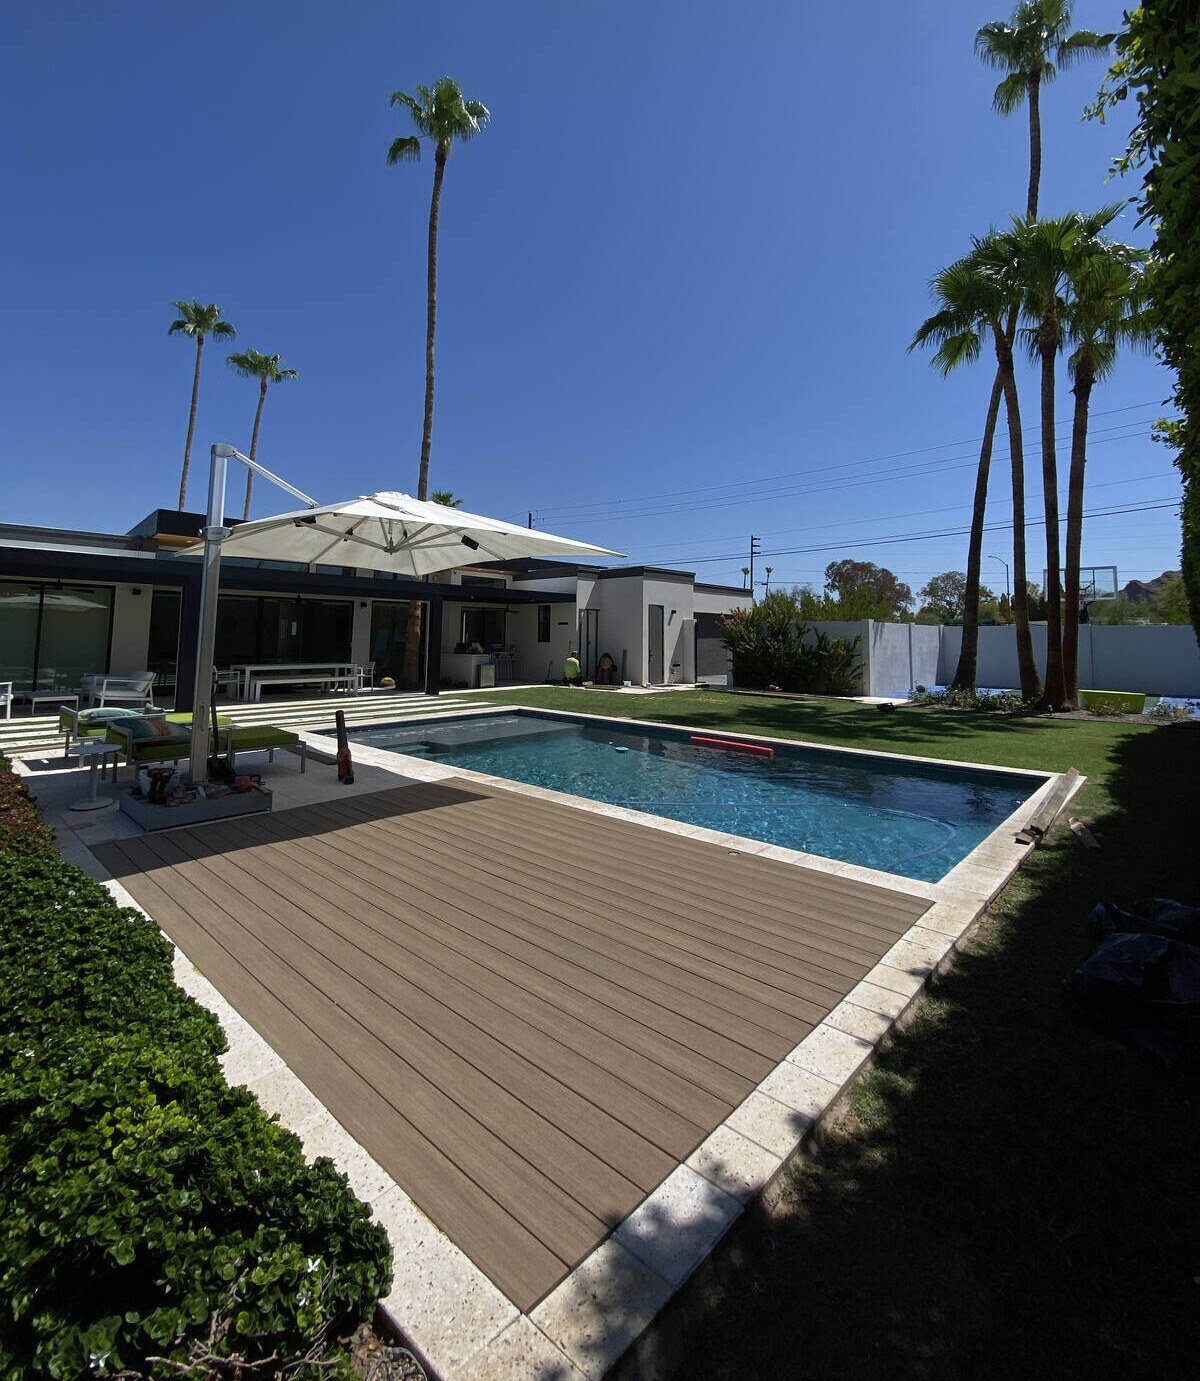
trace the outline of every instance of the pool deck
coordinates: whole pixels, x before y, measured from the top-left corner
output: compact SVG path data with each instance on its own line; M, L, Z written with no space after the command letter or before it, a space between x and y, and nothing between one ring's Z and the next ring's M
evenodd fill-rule
M748 1202L770 1184L861 1070L1028 851L1011 837L1059 782L1038 773L1031 799L940 883L922 883L356 745L357 786L345 789L318 763L303 777L283 758L269 771L279 807L272 814L145 835L112 810L73 820L53 805L78 795L79 774L50 772L36 786L69 856L106 879L119 900L141 906L176 943L178 981L222 1018L231 1039L225 1069L299 1134L309 1155L330 1154L390 1233L397 1279L384 1306L442 1380L604 1377L711 1251Z

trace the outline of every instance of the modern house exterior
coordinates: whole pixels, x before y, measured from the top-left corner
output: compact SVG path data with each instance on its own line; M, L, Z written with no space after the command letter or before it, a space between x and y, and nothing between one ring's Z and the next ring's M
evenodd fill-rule
M719 616L750 604L750 594L740 588L698 583L691 572L647 567L606 567L550 561L503 562L458 568L425 581L342 567L224 558L215 652L217 667L243 662L342 661L374 665L376 680L389 675L404 689L405 647L411 600L424 604L420 685L426 691L490 683L493 678L534 683L560 679L566 654L577 649L587 679L607 652L620 680L643 686L727 681L729 663L719 639ZM123 535L0 523L0 682L11 681L16 697L36 689L70 691L87 672L157 673L156 698L190 706L200 597L200 558L178 553L199 535L204 515L158 508Z

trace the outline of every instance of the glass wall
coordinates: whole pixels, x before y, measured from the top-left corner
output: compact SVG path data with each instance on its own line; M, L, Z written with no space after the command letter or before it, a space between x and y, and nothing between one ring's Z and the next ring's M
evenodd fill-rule
M113 589L69 585L0 581L0 681L12 681L15 694L29 693L33 689L77 691L85 673L107 671L112 614Z
M411 601L376 601L372 602L371 621L370 658L375 664L375 685L384 677L391 677L399 689L421 689L424 683L426 617L421 619L421 646L415 677L405 675L405 650Z
M169 695L176 687L180 629L181 595L177 589L157 589L152 592L150 622L147 653L147 670L156 673L155 696Z
M224 595L219 596L214 664L222 668L235 664L350 661L353 603L349 600L327 600L287 597Z

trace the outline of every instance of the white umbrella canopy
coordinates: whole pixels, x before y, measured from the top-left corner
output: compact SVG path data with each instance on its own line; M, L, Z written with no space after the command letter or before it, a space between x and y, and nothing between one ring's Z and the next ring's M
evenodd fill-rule
M222 554L234 557L350 566L419 577L451 568L497 560L556 557L573 559L622 555L608 549L439 504L417 500L403 493L388 491L238 524L221 543ZM182 554L196 551L195 546L181 549Z

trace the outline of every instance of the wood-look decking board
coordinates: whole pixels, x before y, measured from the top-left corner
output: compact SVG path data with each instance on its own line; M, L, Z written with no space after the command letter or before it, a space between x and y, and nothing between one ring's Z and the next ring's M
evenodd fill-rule
M97 846L97 857L435 1223L524 1311L532 1307L706 1137L929 907L922 899L539 799L452 779Z

